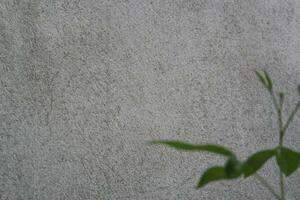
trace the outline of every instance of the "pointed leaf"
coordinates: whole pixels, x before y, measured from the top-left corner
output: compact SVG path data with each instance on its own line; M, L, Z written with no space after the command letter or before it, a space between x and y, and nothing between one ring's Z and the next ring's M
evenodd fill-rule
M273 86L272 80L271 79L269 75L265 69L264 71L265 77L268 84L268 89L271 90L272 90Z
M284 147L282 147L277 149L276 156L277 163L280 168L281 171L287 176L291 175L293 172L297 170L300 164L300 153Z
M276 154L276 151L273 149L267 149L269 150L265 150L257 152L252 155L244 162L243 167L244 176L247 177L251 175L257 171L272 157Z
M215 166L206 170L201 177L201 178L197 186L198 187L200 188L203 187L207 184L214 181L224 180L227 179L226 172L225 173L225 168L221 166Z
M298 90L299 95L300 93L300 83L297 88Z
M268 83L266 79L265 74L264 74L261 72L256 70L255 72L257 76L264 86L269 89Z
M169 146L178 150L193 151L205 151L218 154L225 156L234 156L233 152L226 148L218 145L212 144L205 144L201 145L193 144L188 143L174 140L160 140L158 141L153 141L149 143L154 144L160 144Z

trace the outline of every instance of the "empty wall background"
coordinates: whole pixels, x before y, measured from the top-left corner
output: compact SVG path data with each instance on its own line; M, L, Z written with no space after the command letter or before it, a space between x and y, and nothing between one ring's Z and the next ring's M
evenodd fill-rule
M223 164L223 159L211 155L181 153L162 147L148 146L146 142L153 139L179 139L197 143L216 143L231 147L244 159L251 153L265 147L271 147L277 144L276 119L267 95L252 70L266 68L276 81L276 86L289 92L290 96L285 107L287 112L298 98L294 87L299 84L300 70L300 1L258 0L232 1L202 0L147 1L131 0L1 0L0 5L0 192L0 199L105 199L182 199L186 200L195 199L246 199L245 194L257 199L271 199L270 195L252 178L212 184L201 190L195 190L194 186L204 169L213 164ZM300 151L299 114L287 133L287 144ZM288 199L300 199L300 172L298 171L288 181ZM261 172L274 185L278 183L277 170L271 161Z

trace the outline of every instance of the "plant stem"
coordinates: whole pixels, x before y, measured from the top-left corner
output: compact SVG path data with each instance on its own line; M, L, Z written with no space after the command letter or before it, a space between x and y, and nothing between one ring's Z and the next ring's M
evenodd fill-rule
M284 185L284 178L283 173L280 169L280 186L281 196L281 200L285 200L285 196ZM283 141L283 137L284 133L281 129L280 134L279 148L280 147L282 147Z
M279 134L281 135L283 130L282 115L282 105L279 104L276 99L275 95L273 91L270 91L272 97L273 103L277 113L278 118L279 130Z
M281 198L274 190L264 178L258 174L255 173L254 175L258 181L270 191L274 196L277 200L281 200Z
M285 200L285 196L284 185L284 177L282 172L280 172L280 184L281 196L281 200Z
M277 101L274 93L272 89L270 92L274 105L277 112L278 117L279 131L279 147L282 147L283 143L283 137L286 129L290 122L293 118L300 105L299 102L289 118L285 126L283 128L282 115L282 107L283 102L280 102L280 106ZM285 200L284 182L283 172L280 169L280 187L281 195L280 200Z
M296 105L295 109L293 110L286 123L283 128L283 132L285 132L288 127L290 123L293 119L298 110L299 110L300 106L300 100Z

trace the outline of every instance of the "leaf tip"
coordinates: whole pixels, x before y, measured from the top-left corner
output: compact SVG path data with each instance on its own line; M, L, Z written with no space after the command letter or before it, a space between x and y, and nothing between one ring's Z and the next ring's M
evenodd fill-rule
M261 70L255 70L255 73L258 78L264 86L268 88L267 81L264 74Z
M154 145L159 144L162 142L158 140L152 140L150 141L145 142L149 145Z
M268 89L271 90L272 90L273 86L273 83L269 75L266 70L263 70L268 86Z

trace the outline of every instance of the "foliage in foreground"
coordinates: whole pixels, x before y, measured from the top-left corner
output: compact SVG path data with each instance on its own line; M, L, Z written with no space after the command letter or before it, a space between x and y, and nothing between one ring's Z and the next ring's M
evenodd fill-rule
M268 74L265 70L255 72L257 76L270 95L276 111L278 119L278 145L271 149L263 149L249 156L246 160L242 161L237 158L236 154L229 149L219 145L213 144L192 144L180 141L172 140L162 140L152 141L151 144L161 144L178 150L189 151L201 151L208 152L224 156L227 160L223 166L213 166L207 169L202 175L197 185L198 188L202 188L209 183L216 181L236 179L237 178L242 177L246 178L250 176L255 176L260 183L268 189L277 200L285 200L284 176L287 177L293 174L300 166L300 153L285 146L284 147L283 140L287 129L300 107L300 101L298 101L295 107L290 114L286 122L284 124L282 117L283 104L285 95L281 92L275 92L273 88L273 82ZM280 194L277 193L267 182L264 178L257 174L258 170L261 169L266 162L275 156L279 168L280 178L279 182L280 188ZM300 84L297 89L300 95Z

